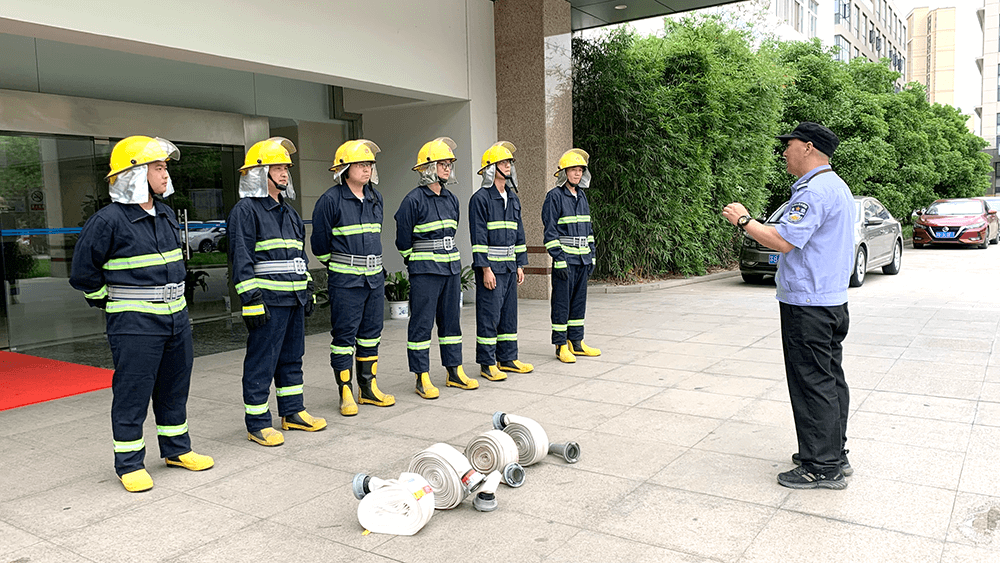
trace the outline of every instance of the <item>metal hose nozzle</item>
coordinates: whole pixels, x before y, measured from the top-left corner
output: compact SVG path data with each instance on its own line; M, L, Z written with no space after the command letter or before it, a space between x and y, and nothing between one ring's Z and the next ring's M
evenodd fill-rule
M508 486L516 488L522 486L525 480L525 472L522 466L517 463L511 463L503 468L503 475L504 481Z
M493 414L493 428L499 430L503 430L507 426L508 422L506 419L507 414L502 412L498 411Z
M359 500L365 497L369 493L371 492L368 486L370 479L369 475L363 473L359 473L354 476L352 483L352 488L354 496Z
M555 455L562 457L568 463L572 464L579 461L581 453L579 444L572 441L560 444L551 443L549 446L549 453Z

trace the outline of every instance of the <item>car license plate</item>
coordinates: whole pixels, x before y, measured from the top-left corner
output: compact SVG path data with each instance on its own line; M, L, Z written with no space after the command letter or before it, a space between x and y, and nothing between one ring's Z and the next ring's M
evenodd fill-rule
M770 265L774 265L778 264L779 260L779 254L769 254L768 257L768 264Z
M936 237L939 238L953 238L955 237L957 233L955 232L938 232L940 233L936 233Z

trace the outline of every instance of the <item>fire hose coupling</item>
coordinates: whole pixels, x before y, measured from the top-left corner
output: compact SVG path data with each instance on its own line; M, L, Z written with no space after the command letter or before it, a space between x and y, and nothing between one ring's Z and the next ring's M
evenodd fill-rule
M509 486L515 488L522 486L524 484L525 476L525 472L522 466L517 463L510 463L503 468L503 478L505 483Z
M482 485L478 488L476 496L473 500L473 506L477 511L484 512L496 511L498 504L495 497L496 490L502 478L499 472L493 470L486 478Z
M580 457L580 445L575 442L567 442L563 444L551 444L543 428L533 419L497 411L492 417L494 429L501 430L510 435L514 440L517 446L520 466L527 467L538 462L551 452L561 457L569 463L576 463Z

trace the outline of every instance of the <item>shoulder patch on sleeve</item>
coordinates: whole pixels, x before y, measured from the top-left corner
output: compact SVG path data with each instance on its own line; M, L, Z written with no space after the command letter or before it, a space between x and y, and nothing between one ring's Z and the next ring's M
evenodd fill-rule
M798 223L805 217L809 209L809 205L804 202L794 202L789 207L789 221L792 223Z

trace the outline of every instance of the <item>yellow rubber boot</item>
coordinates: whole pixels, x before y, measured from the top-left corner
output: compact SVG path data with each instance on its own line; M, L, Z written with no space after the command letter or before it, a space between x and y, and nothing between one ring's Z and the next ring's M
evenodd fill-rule
M165 458L165 462L169 466L181 467L193 471L201 471L209 469L214 466L214 460L209 456L198 454L192 451L173 458Z
M501 381L507 379L507 376L498 369L496 365L480 365L480 375L485 378L491 381Z
M284 441L283 435L278 431L273 428L269 427L258 431L252 432L248 432L248 440L267 447L273 447L282 445Z
M153 481L151 477L145 469L141 469L122 475L119 477L123 485L128 492L144 492L153 488Z
M601 356L601 350L587 346L582 339L578 341L569 341L569 346L572 354L580 356Z
M351 384L351 374L350 369L345 369L338 372L337 377L340 394L340 412L342 416L353 416L357 415L358 411L357 405L354 400L353 391Z
M357 358L357 368L359 389L358 404L369 404L382 407L388 407L395 405L395 399L393 395L384 393L379 390L376 382L377 364L377 356L362 358Z
M519 361L515 359L515 360L498 363L498 368L503 371L518 373L529 373L533 371L533 365Z
M445 386L454 387L466 390L471 390L479 388L479 382L468 377L464 371L463 366L459 365L454 367L445 367L449 375Z
M287 417L282 417L282 430L301 430L309 432L314 432L323 430L327 427L327 423L325 419L311 416L307 411L303 410Z
M576 358L570 351L567 344L557 346L556 351L556 355L559 360L564 363L576 363Z
M415 391L418 395L425 399L435 399L439 397L439 390L431 383L428 372L426 372L415 374L416 378Z

